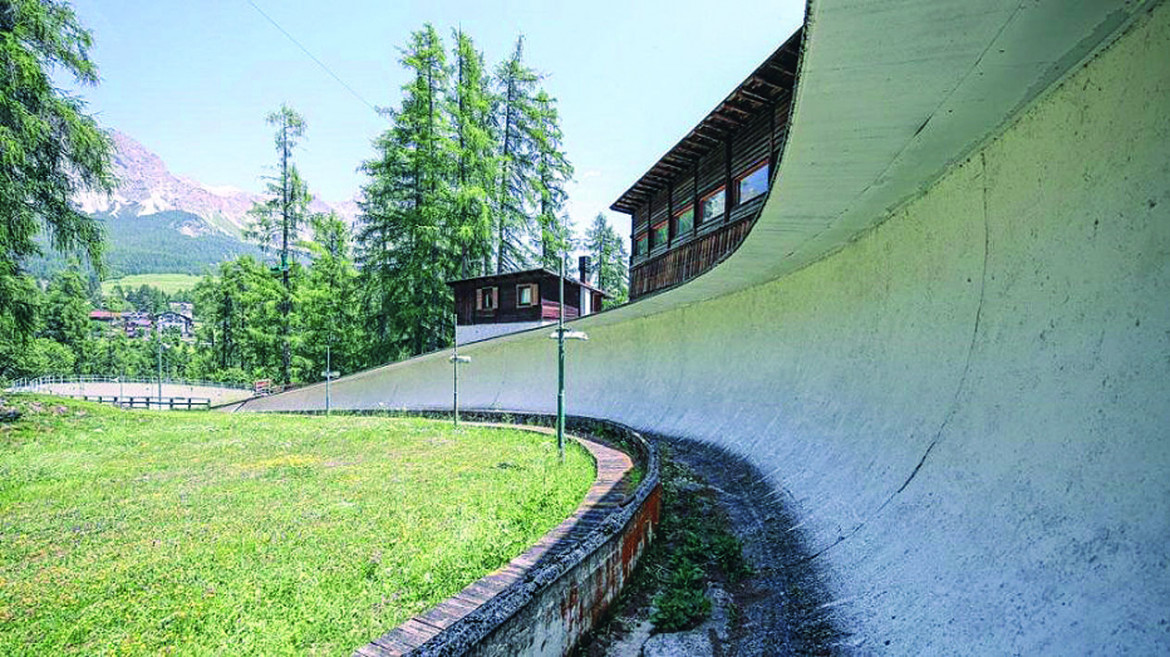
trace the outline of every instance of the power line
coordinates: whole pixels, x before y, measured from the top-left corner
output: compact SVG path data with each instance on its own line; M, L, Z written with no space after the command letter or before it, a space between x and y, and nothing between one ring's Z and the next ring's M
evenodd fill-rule
M251 0L244 0L250 5L262 16L311 59L351 94L361 102L377 114L382 115L375 106L368 101L335 73L323 62L311 52L276 21Z

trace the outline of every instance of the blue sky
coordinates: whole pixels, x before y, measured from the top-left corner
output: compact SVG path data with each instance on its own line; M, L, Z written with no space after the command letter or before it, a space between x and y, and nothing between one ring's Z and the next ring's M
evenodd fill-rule
M473 37L491 65L500 60L523 33L528 64L547 76L543 86L559 100L567 153L577 171L570 189L569 213L579 226L605 210L622 233L629 233L627 216L609 212L607 206L801 24L804 3L794 0L714 3L673 0L566 2L511 1L397 2L386 0L283 1L252 0L374 106L397 106L406 76L397 60L410 32L431 21L449 41L450 30L458 25ZM330 202L353 197L364 180L356 167L372 155L371 140L386 127L385 121L322 70L244 0L75 0L76 11L95 36L94 58L100 68L101 85L81 90L102 125L127 133L163 158L173 172L207 183L259 191L260 177L276 159L264 115L286 101L305 116L309 129L296 160L314 192Z

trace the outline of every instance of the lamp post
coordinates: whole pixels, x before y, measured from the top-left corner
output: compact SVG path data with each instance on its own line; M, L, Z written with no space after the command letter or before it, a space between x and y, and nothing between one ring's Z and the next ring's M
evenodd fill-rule
M558 341L558 386L557 409L557 424L556 429L559 459L564 462L565 394L565 339L588 340L588 336L584 332L566 330L564 326L564 277L565 273L564 254L562 253L560 258L559 269L559 300L558 323L556 331L548 337Z
M453 368L453 426L458 428L459 422L458 385L458 373L460 363L470 363L470 357L459 355L458 351L457 330L457 313L455 317L456 335L453 341L453 352L449 359L452 364Z
M325 390L325 409L326 415L331 415L331 381L339 376L340 372L332 370L331 363L331 347L327 342L326 351L326 369L322 374L325 378L326 385Z
M155 331L157 346L157 399L160 410L162 406L162 337L156 322L155 327Z

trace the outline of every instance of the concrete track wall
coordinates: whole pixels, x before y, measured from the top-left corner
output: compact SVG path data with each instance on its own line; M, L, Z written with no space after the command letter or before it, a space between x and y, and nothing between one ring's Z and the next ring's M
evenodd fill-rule
M606 321L605 315L576 322L592 339L569 347L569 412L613 419L637 428L713 442L746 457L769 475L788 499L825 574L850 645L864 651L904 653L1170 653L1170 65L1170 7L1163 4L1109 48L1020 113L1006 129L877 226L829 256L780 279L718 298L624 321ZM556 352L543 331L470 346L461 382L461 400L470 407L552 411ZM341 407L440 407L449 403L450 367L442 353L350 377L334 384L334 403ZM320 387L250 403L248 409L320 407Z
M156 383L118 383L105 381L99 382L57 382L44 384L36 389L41 393L70 396L141 397L158 397L159 387ZM224 404L246 399L254 395L253 391L247 390L209 386L198 386L164 382L161 388L163 397L175 397L209 399L212 405Z

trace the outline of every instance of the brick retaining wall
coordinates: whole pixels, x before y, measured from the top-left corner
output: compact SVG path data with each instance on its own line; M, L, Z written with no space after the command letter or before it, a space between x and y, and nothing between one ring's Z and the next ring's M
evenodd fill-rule
M661 511L661 492L656 454L639 434L617 423L572 417L569 430L591 434L592 441L578 438L597 462L597 478L578 510L522 555L422 615L417 616L353 653L363 657L395 655L554 656L566 655L587 631L594 627L614 599L652 539ZM464 417L546 425L549 417L488 412L463 413Z

